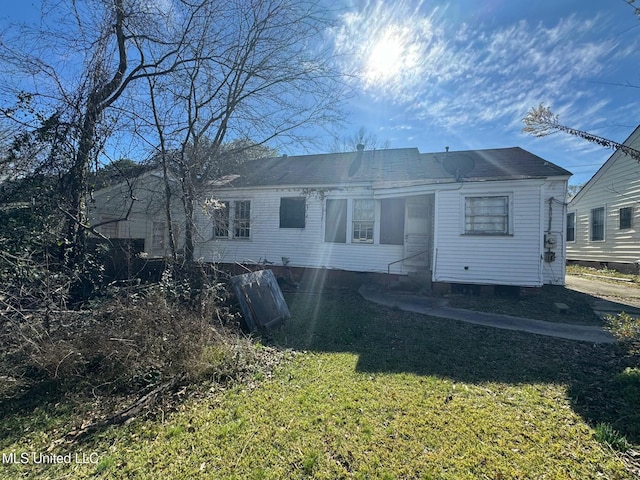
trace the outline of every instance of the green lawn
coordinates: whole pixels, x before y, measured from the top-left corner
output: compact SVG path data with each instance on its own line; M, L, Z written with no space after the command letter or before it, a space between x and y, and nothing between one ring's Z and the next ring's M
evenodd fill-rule
M612 269L604 268L598 268L582 266L577 264L572 264L566 266L566 273L572 275L577 275L596 276L598 280L617 284L625 284L638 285L640 278L637 274L623 273ZM614 280L615 279L627 280L629 282L622 282Z
M265 342L278 347L304 351L278 369L273 378L255 378L253 382L219 393L202 392L182 403L176 412L156 412L152 417L102 431L78 444L55 446L53 453L96 453L97 464L45 465L0 465L2 478L252 478L383 478L490 479L635 478L625 466L623 456L601 441L622 436L636 448L640 442L640 369L619 345L598 346L435 319L369 304L347 290L315 294L291 294L286 297L294 318ZM0 452L43 452L70 427L75 411L87 411L90 406L54 398L48 403L22 411L10 410L10 403L2 403Z

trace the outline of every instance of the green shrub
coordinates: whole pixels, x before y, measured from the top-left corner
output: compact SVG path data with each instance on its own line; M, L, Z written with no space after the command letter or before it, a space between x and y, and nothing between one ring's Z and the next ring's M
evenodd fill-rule
M598 442L609 445L612 448L621 452L625 452L631 448L630 444L624 436L613 428L609 423L599 423L595 429L595 438Z

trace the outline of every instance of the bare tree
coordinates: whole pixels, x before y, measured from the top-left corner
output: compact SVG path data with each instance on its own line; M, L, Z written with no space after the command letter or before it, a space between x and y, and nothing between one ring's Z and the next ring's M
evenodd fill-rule
M322 33L329 24L327 13L314 2L290 0L242 0L235 2L212 2L204 7L196 22L198 26L189 37L189 56L197 60L148 85L154 108L155 128L160 150L178 152L172 156L181 188L179 194L185 211L185 260L192 261L196 233L195 206L205 181L220 174L222 165L260 145L307 141L301 129L339 120L338 109L344 97L344 90L338 68L333 61L331 48L320 41ZM226 146L233 145L235 152L232 157Z
M640 162L640 151L623 144L614 141L585 131L573 128L560 124L558 115L553 114L549 107L546 107L541 103L538 107L532 108L523 119L525 126L522 131L538 137L542 137L561 132L581 138L589 142L595 143L604 147L622 151L627 155Z
M48 147L47 160L55 159L63 172L61 185L66 201L59 206L66 218L65 257L67 266L75 268L83 262L88 225L86 201L89 171L96 166L106 143L122 125L124 100L136 97L132 93L141 79L166 75L192 62L187 43L196 24L195 19L208 0L188 3L180 1L161 3L164 10L150 2L118 0L90 0L83 2L68 0L49 5L44 3L41 23L36 28L24 26L5 31L0 46L0 61L7 85L13 85L13 92L27 92L19 94L38 107L29 110L3 107L0 112L22 125L26 136L35 132L46 133L49 138L40 137ZM168 22L175 34L168 43L166 36ZM172 11L175 5L184 5L179 15Z

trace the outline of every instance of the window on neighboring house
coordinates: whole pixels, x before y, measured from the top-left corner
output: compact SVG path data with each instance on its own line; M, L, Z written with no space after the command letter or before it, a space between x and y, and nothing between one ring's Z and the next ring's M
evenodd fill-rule
M619 209L619 229L628 229L632 228L633 207L624 207Z
M591 222L590 237L591 241L603 241L605 238L605 209L606 208L602 207L591 209Z
M165 249L166 226L165 222L153 222L152 243L152 249L157 251Z
M115 223L116 217L111 217L105 216L101 217L99 223L105 222L109 222L111 223L106 223L100 226L99 229L100 233L109 238L118 238L119 234L118 222Z
M352 242L363 243L373 243L373 237L375 218L375 201L372 199L355 199L353 202L353 216L352 223L353 227L352 238Z
M380 227L380 244L404 245L405 210L405 200L402 198L394 198L392 199L385 199L381 200Z
M227 201L222 201L213 211L213 238L229 238L229 229L230 225L229 221L230 217L230 203Z
M246 200L241 201L235 201L234 206L234 238L250 238L250 201Z
M288 198L280 198L280 228L305 228L305 219L306 201L305 197L292 197Z
M328 199L326 202L325 229L325 242L336 243L346 243L347 217L347 199Z
M571 242L575 241L576 226L575 223L575 212L567 213L566 236L566 241Z
M464 230L465 234L490 235L507 235L510 233L509 228L509 196L499 196L465 197L465 225Z

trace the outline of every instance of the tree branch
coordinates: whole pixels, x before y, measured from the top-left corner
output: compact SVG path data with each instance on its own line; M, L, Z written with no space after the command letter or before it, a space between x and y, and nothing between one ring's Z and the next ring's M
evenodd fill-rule
M523 119L525 126L522 131L537 137L542 137L550 135L554 133L561 132L584 139L589 142L620 151L637 161L640 162L640 150L628 146L600 136L584 131L576 129L560 124L558 115L553 114L549 107L546 107L541 103L538 107L532 108Z

